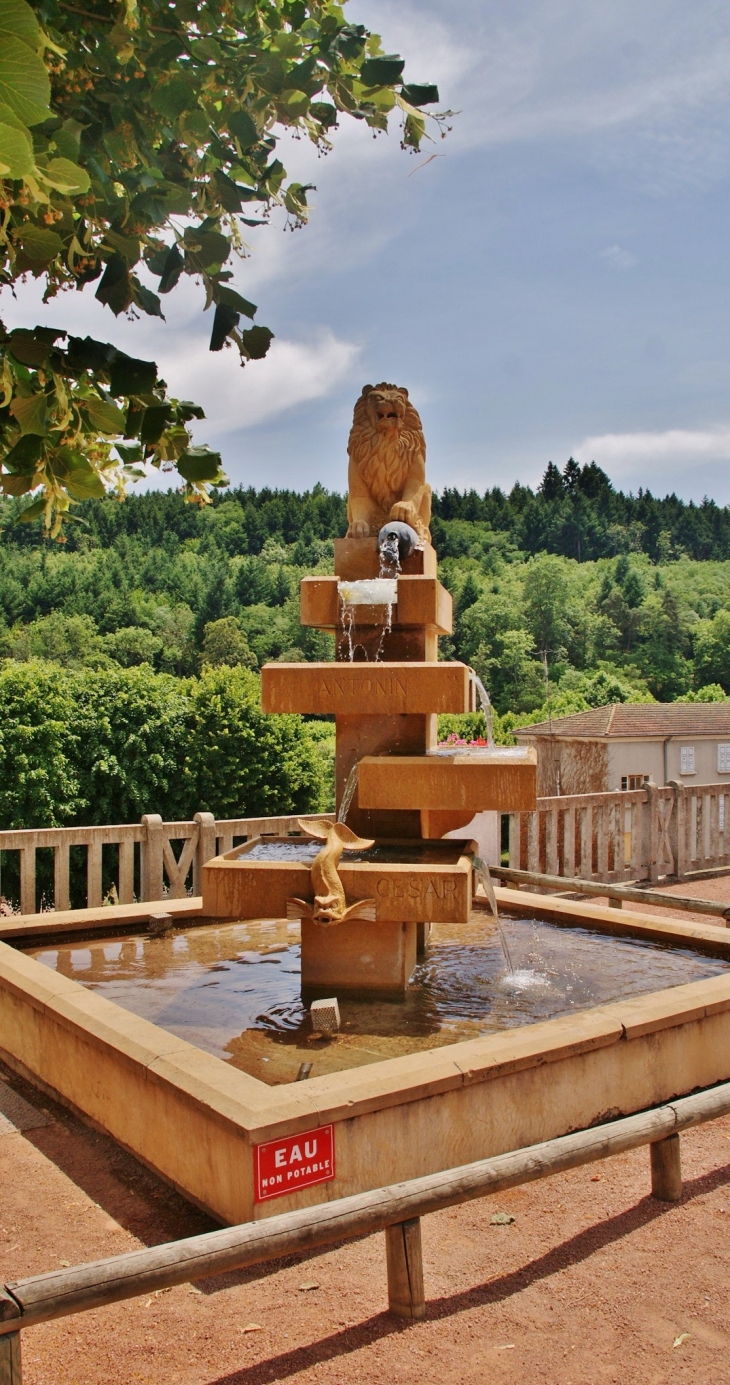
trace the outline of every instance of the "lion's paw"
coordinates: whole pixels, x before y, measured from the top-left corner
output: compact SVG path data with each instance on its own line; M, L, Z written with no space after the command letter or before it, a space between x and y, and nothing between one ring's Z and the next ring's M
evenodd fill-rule
M369 537L370 533L370 528L368 523L363 521L355 521L349 525L347 532L347 538L354 538L359 539Z

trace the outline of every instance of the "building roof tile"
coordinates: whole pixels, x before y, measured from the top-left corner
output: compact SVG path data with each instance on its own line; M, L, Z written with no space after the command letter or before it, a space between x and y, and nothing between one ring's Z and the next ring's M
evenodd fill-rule
M515 735L521 738L553 736L562 739L585 738L593 739L610 737L643 739L676 736L720 736L730 738L730 700L718 703L670 704L612 704L534 724L515 728Z

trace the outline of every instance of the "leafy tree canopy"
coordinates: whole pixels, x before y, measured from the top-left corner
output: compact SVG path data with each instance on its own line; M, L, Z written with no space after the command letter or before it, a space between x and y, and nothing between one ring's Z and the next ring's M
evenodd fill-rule
M201 306L212 310L210 349L234 343L243 363L266 356L273 333L255 321L257 308L234 287L232 263L245 253L245 227L260 224L280 205L296 227L306 222L308 186L288 179L276 147L282 132L293 129L324 152L343 112L380 132L397 111L403 146L416 150L427 132L423 108L438 101L437 87L404 81L405 59L384 52L379 37L349 20L336 0L111 0L0 0L0 278L7 287L29 274L45 283L44 302L63 290L95 284L95 297L117 314L163 316L162 301L186 274L201 284ZM195 404L170 398L153 362L129 357L111 344L43 328L8 331L0 324L0 485L7 496L39 495L22 511L24 520L43 514L47 531L57 537L70 503L119 490L147 464L179 470L189 498L204 502L211 487L226 484L219 453L192 445L188 424L203 411ZM443 130L445 116L431 117Z

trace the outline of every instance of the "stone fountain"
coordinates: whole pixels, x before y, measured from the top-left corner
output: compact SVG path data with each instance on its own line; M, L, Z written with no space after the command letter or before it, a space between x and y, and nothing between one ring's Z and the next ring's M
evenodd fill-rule
M429 531L431 494L425 475L425 444L420 419L404 388L383 384L364 388L355 408L349 443L348 533L334 544L334 576L302 579L301 624L335 633L337 659L332 663L272 663L262 669L262 701L265 712L334 715L336 722L336 800L338 817L347 815L346 833L324 830L328 839L320 850L321 827L303 819L301 848L291 839L258 839L210 861L203 869L203 911L216 918L299 917L302 925L302 988L305 994L404 993L432 923L467 923L472 909L476 842L443 837L464 828L478 812L534 809L537 772L533 750L487 747L445 753L437 751L437 714L476 711L478 680L463 662L438 662L438 637L452 632L452 597L437 579L437 559ZM336 914L321 907L323 867L338 896Z

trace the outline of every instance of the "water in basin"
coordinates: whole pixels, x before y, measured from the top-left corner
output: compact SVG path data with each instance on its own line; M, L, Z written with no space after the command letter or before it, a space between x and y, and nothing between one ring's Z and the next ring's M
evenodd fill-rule
M703 979L727 970L728 962L686 950L516 918L502 920L516 972L508 974L493 919L476 911L468 925L435 925L426 958L419 963L404 1000L360 1000L340 996L342 1030L332 1041L314 1038L300 991L299 924L280 921L210 924L177 930L158 939L142 933L31 950L38 961L270 1084L294 1081L302 1061L313 1062L312 1076L440 1046L627 997Z
M394 843L382 842L365 851L347 851L346 863L361 861L377 864L394 864L441 865L456 864L462 853L459 841L443 842L414 841ZM242 847L239 853L239 859L247 861L273 861L277 863L297 863L310 864L322 848L322 841L305 838L288 840L274 839L269 840L263 839L250 848Z

